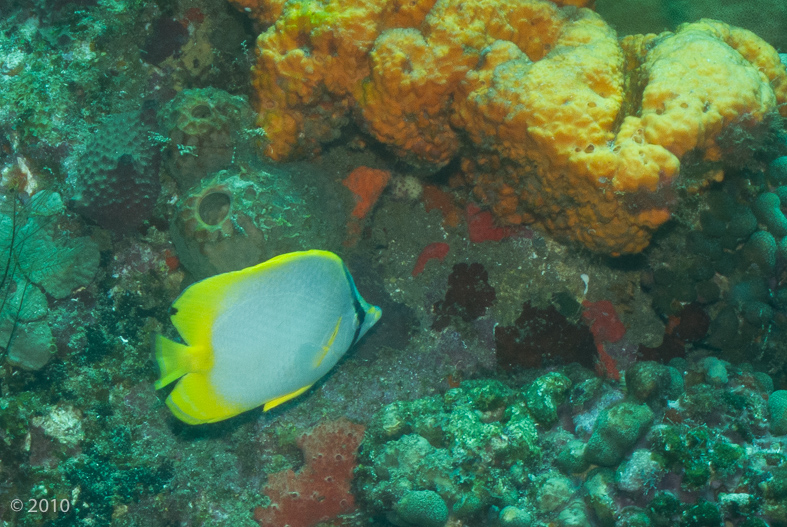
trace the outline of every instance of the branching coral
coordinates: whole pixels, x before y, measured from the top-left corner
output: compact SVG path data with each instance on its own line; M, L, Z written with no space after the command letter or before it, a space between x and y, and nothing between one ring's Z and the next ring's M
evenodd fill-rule
M774 49L750 32L710 20L684 25L674 33L628 37L619 43L613 30L594 12L540 0L438 0L367 2L264 2L239 2L266 23L276 22L258 38L258 62L253 74L260 124L271 141L266 152L276 160L311 152L337 137L352 116L363 129L411 163L439 167L458 157L477 198L491 206L500 221L512 224L535 222L555 234L578 241L596 251L614 254L638 252L647 245L654 230L670 218L679 188L694 190L722 176L723 161L740 153L722 139L733 136L763 137L779 111L787 116L787 74Z

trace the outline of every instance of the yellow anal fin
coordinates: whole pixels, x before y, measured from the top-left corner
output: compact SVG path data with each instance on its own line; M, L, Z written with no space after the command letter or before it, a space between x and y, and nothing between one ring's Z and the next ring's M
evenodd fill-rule
M327 343L322 347L320 355L317 356L314 366L316 368L320 366L320 365L327 355L335 340L339 330L342 321L342 317L339 317L336 325Z
M215 391L206 375L201 373L191 373L182 378L171 393L166 402L173 414L182 421L188 424L194 425L219 421L235 416L249 409L222 399Z
M262 410L267 411L283 403L300 395L310 389L312 385L308 385L295 391L267 402L264 405Z
M168 339L158 333L155 338L155 355L160 371L160 377L155 383L155 388L159 389L164 387L186 374L190 372L191 361L189 358L189 347L184 344L178 343Z

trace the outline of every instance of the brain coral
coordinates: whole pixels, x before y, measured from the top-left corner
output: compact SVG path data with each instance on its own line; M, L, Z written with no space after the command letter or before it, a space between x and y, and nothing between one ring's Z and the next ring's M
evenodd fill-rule
M582 2L551 3L545 0L461 0L277 2L236 2L270 27L258 38L258 62L253 72L259 123L270 140L266 151L274 160L314 152L324 143L336 139L351 117L368 133L411 163L439 168L457 157L477 198L490 205L500 221L512 224L535 222L553 233L578 241L596 251L614 254L638 252L647 245L653 231L671 216L678 187L696 191L709 180L718 180L726 153L725 135L754 136L770 126L779 110L787 116L787 74L774 49L750 32L708 19L682 26L674 33L631 36L619 42L614 31Z

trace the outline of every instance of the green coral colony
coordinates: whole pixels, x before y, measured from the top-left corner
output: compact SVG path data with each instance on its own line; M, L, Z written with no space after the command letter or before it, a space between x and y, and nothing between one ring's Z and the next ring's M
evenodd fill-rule
M787 503L781 490L784 480L781 432L787 430L787 391L772 392L772 383L767 376L740 369L712 358L694 364L678 359L669 366L641 361L627 371L625 392L601 381L588 370L573 367L547 373L516 389L498 381L468 381L442 395L388 405L375 415L366 431L354 484L365 507L386 517L396 525L446 525L447 513L438 520L436 510L444 510L468 524L519 525L714 526L725 520L748 526L769 525L762 518L779 525L787 520ZM427 502L444 504L447 508L417 506Z
M0 0L0 404L0 527L88 526L399 527L787 527L787 132L777 114L748 129L745 116L726 127L718 142L724 157L691 150L680 159L689 174L678 184L603 202L633 214L666 203L672 215L643 253L621 257L600 256L525 226L496 224L495 215L509 203L505 184L468 184L464 170L504 174L555 162L549 155L513 165L509 144L491 146L471 129L436 120L450 105L374 123L375 112L400 104L375 91L400 82L375 65L353 94L343 93L345 71L315 87L287 70L295 61L353 55L323 24L375 3L336 12L335 2L234 0L181 2ZM598 2L592 23L612 22L619 35L653 33L707 16L747 27L787 53L785 2L662 1ZM491 108L503 100L491 92L514 67L537 69L517 46L497 43L479 51L472 87L457 87ZM255 63L253 42L262 30L314 24L315 32L298 35L270 81ZM421 34L407 25L424 3L390 2L393 23L369 64L388 64L407 35ZM264 269L305 254L333 262L330 275L309 268L261 277ZM415 92L440 90L419 78L425 70L415 46L399 64ZM648 84L634 47L658 47L656 34L628 43L630 84ZM471 153L436 166L422 162L442 140ZM271 136L288 137L301 160L274 163ZM738 42L728 50L752 71L757 52ZM580 0L565 0L547 10L577 19ZM548 180L522 178L517 185L536 195ZM544 227L564 233L563 217L546 215ZM281 344L260 354L260 342L272 333ZM256 106L271 105L264 130ZM265 374L285 387L270 393ZM284 94L259 97L262 88ZM163 386L183 375L176 389Z

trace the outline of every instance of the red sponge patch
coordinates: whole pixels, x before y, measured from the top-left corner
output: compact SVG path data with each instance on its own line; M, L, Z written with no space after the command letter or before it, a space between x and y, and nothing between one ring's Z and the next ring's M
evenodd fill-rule
M264 527L312 527L321 522L354 510L355 506L350 484L356 462L356 451L363 437L365 428L346 419L321 423L300 437L297 443L304 453L305 465L296 472L288 470L269 475L268 482L264 492L272 501L269 507L255 509L255 519Z
M584 300L582 304L585 309L582 314L582 317L589 326L597 342L608 342L613 343L621 340L625 333L626 329L624 325L618 316L613 304L607 300L603 300L595 302Z

